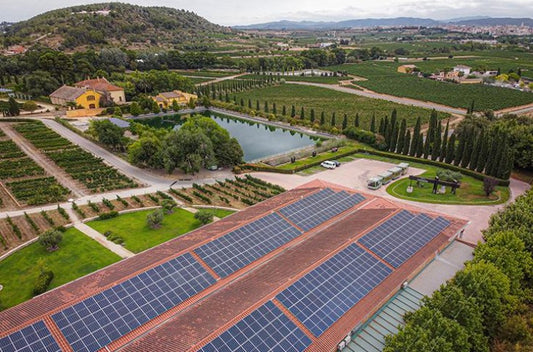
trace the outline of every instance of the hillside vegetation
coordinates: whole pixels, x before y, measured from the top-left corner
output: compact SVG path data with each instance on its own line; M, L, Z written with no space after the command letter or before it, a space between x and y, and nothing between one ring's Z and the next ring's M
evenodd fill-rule
M16 44L31 44L37 42L53 48L64 49L72 49L89 45L101 46L118 44L133 48L160 45L173 45L204 40L211 35L218 34L231 33L230 29L216 25L197 15L193 12L164 7L145 7L120 3L102 3L96 4L71 7L50 11L34 17L26 21L20 22L8 27L3 39L5 46Z

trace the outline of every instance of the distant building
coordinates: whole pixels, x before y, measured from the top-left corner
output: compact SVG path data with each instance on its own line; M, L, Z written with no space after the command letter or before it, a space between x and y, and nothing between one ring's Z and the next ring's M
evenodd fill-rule
M85 109L98 109L100 106L100 100L102 95L94 90L90 89L80 88L76 87L72 87L64 85L52 93L50 95L51 102L56 105L60 105L67 106L69 103L72 104L83 107Z
M9 46L5 51L5 55L9 56L13 55L17 55L25 53L27 50L24 46L18 45L12 45L14 46Z
M453 68L454 73L455 72L462 72L464 76L468 76L469 75L471 71L471 67L463 65L458 65Z
M196 100L198 99L197 95L183 92L181 91L176 90L169 92L163 92L152 98L157 103L160 108L167 108L171 106L175 100L178 105L182 106L187 104L192 99Z
M405 73L409 74L413 72L417 67L417 66L412 64L408 64L406 65L402 65L397 68L397 72L401 73Z
M89 88L94 90L104 96L107 101L112 102L116 104L124 104L126 101L124 90L122 87L115 86L109 82L106 78L102 77L103 78L90 79L78 82L73 85L79 88Z

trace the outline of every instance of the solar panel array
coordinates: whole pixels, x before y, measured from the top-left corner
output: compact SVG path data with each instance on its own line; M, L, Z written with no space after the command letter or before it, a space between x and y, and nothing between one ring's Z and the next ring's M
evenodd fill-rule
M359 194L352 195L344 191L335 193L332 189L326 188L312 195L280 209L280 213L305 231L309 230L336 216L364 200L365 198Z
M278 352L293 351L302 351L310 345L311 341L307 335L297 326L277 307L270 301L269 301L223 333L201 349L200 352L235 352L274 351Z
M290 241L302 233L285 220L278 214L272 213L237 229L198 248L194 251L221 277L225 277L242 268L266 254Z
M66 309L52 316L62 333L75 351L95 351L101 348L173 307L179 304L200 291L215 283L215 279L193 258L191 254L187 253L149 270Z
M5 352L59 352L61 350L43 321L40 321L0 339L0 351Z
M406 211L402 211L361 238L359 242L365 246L396 268L401 265L450 225L449 221L441 217L434 219L425 214L421 214L416 216Z
M352 244L307 274L275 297L286 307L316 336L320 335L388 276L392 271L391 269L356 244Z

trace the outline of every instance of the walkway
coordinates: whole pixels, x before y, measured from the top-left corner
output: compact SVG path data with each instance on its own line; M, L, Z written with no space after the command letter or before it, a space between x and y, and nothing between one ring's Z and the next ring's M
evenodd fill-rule
M415 106L428 109L435 109L435 110L447 113L464 115L467 110L447 106L435 103L400 97L379 93L367 90L358 90L351 88L328 84L319 83L287 81L287 84L291 84L311 86L329 89L345 93L352 94L374 99L379 99L397 103L404 105Z
M248 75L249 73L247 72L243 72L245 73L240 73L236 75L221 77L215 78L212 80L206 82L202 82L195 85L197 86L202 86L207 85L214 84L227 80L229 80L237 78L241 76Z
M119 245L107 240L107 238L97 231L85 224L86 223L78 222L74 224L74 227L86 235L95 240L103 246L110 250L118 255L123 258L128 258L134 256L134 254L120 245Z

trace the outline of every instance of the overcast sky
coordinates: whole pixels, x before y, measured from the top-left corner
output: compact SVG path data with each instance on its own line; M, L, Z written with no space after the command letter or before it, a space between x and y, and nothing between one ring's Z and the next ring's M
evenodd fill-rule
M533 0L357 0L236 0L130 0L125 2L147 6L165 6L190 10L215 23L225 25L250 24L281 20L341 20L372 17L396 17L403 16L439 19L445 19L469 16L514 17L533 17ZM52 9L82 4L102 2L106 0L0 0L0 21L20 21Z

